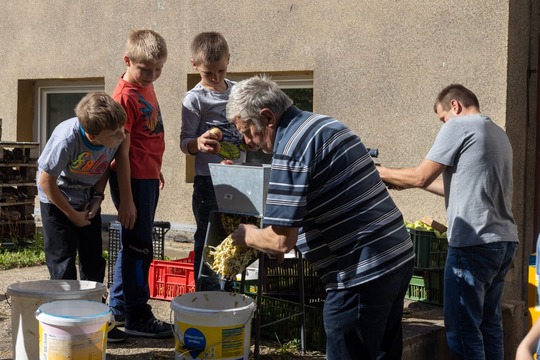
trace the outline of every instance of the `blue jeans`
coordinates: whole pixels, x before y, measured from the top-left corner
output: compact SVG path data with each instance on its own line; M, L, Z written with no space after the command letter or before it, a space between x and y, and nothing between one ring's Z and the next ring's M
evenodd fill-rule
M128 319L136 320L153 316L148 301L150 297L148 279L149 268L153 258L153 249L152 234L155 212L159 197L159 179L132 179L131 184L134 202L137 209L137 218L133 229L127 229L122 226L120 232L121 245L117 257L112 285L110 291L109 305L113 314L117 316L124 316ZM113 202L118 210L120 198L116 173L111 171L109 182Z
M517 243L513 242L499 242L468 247L449 247L445 269L444 284L444 317L447 340L452 359L491 360L502 360L504 355L503 348L503 339L502 316L499 303L503 290L505 277L516 251Z
M323 311L324 326L327 337L326 354L328 360L341 360L360 359L364 360L377 359L401 359L403 345L402 340L402 317L405 294L412 276L414 262L412 261L397 269L377 279L350 289L328 291Z

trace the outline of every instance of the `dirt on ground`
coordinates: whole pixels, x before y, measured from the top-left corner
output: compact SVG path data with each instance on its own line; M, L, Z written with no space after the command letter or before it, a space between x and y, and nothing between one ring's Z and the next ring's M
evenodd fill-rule
M46 266L27 267L0 271L0 360L13 360L12 345L13 347L11 328L11 300L7 293L8 286L17 282L23 282L35 280L48 280L49 276ZM107 345L107 360L126 360L130 359L144 360L175 359L174 339L153 339L133 337L122 343ZM324 359L325 355L317 352L308 352L302 355L296 350L287 349L281 344L262 338L259 349L259 359ZM194 245L188 235L169 233L165 241L165 253L168 258L173 259L187 257ZM150 303L157 318L169 322L174 322L174 314L171 310L170 301L155 300L151 298ZM253 358L254 346L254 340L252 335L251 359ZM107 235L104 234L104 249L107 245Z

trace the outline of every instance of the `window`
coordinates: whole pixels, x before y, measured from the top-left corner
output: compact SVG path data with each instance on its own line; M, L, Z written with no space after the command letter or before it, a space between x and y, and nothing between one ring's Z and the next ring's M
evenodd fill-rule
M43 149L53 130L61 122L75 116L74 110L77 104L87 93L95 91L103 91L104 87L103 82L89 81L83 81L79 82L73 81L59 81L37 81L36 84L35 104L36 114L34 130L34 137L40 144L41 149Z

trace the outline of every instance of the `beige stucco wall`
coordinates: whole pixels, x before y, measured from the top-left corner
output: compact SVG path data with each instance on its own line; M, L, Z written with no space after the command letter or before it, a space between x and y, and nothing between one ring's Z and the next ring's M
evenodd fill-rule
M178 138L182 97L186 90L186 78L191 69L188 50L191 38L200 31L218 30L228 38L231 50L230 72L313 70L314 75L316 111L339 118L357 132L369 147L380 148L380 163L392 167L413 166L423 159L441 125L432 110L434 97L441 88L450 83L459 82L471 88L479 97L483 111L508 131L514 147L515 161L515 196L514 209L524 243L515 269L511 273L507 296L520 299L524 293L521 283L523 262L532 242L535 137L536 127L536 76L532 77L528 86L527 65L536 68L537 32L536 1L500 0L431 1L424 3L410 0L302 1L195 1L191 0L125 1L97 0L85 2L66 0L37 1L3 1L0 22L0 36L2 84L0 88L0 117L4 119L2 140L17 140L16 130L18 81L22 79L104 78L106 91L111 92L124 69L122 59L124 42L130 30L138 28L151 28L161 33L168 42L169 56L161 78L155 83L165 123L167 148L163 168L166 183L156 217L177 224L194 224L191 212L191 185L184 182L185 158L180 152ZM429 215L445 223L444 199L418 190L391 193L409 221ZM106 203L105 212L114 213L111 204ZM532 101L527 105L528 87Z

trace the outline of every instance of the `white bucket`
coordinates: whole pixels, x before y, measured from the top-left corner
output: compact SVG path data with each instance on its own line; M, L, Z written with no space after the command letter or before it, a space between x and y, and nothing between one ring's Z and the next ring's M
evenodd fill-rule
M246 295L216 291L184 293L171 301L171 308L175 315L174 327L175 333L175 360L202 359L223 359L248 360L250 349L251 323L256 307L254 300Z
M107 293L106 287L101 283L89 281L67 280L36 280L38 281L21 282L8 285L7 292L11 300L12 339L13 360L35 360L39 358L39 335L38 331L39 325L38 321L35 317L35 313L40 305L53 300L59 300L82 299L100 301Z
M40 306L36 312L36 317L39 322L39 360L87 359L105 360L107 339L108 325L112 318L109 306L100 302L84 300L59 300L46 303Z

